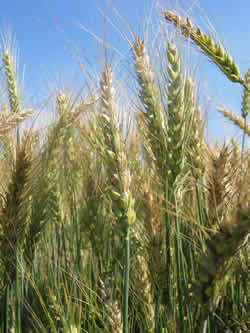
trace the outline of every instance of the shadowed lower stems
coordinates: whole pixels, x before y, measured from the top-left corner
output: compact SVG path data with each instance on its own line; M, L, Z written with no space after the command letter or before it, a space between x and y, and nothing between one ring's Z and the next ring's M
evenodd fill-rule
M216 310L219 301L221 297L220 294L222 288L225 289L229 276L229 272L231 268L233 260L237 251L245 244L250 231L250 208L249 203L242 203L231 217L227 218L221 226L219 230L211 239L206 241L207 248L206 252L201 256L197 273L197 279L193 285L195 301L199 303L200 307L200 315L197 321L199 324L195 332L199 333L210 313Z

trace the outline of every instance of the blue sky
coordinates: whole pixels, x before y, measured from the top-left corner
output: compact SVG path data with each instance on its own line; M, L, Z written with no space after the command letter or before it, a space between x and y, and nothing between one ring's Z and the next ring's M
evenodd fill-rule
M3 34L9 27L13 32L19 49L21 70L25 69L25 97L30 96L30 104L39 101L48 93L50 87L56 87L58 82L75 85L80 88L83 83L78 64L72 57L72 48L66 39L68 38L79 50L82 60L87 59L91 62L94 68L100 69L102 50L99 44L91 35L80 28L80 23L102 38L103 34L103 17L98 8L103 9L104 0L74 0L70 1L62 0L14 0L0 2L0 30ZM243 75L250 66L250 55L249 51L250 39L250 0L206 0L194 1L178 0L179 6L185 3L185 9L190 9L191 17L202 17L204 13L208 16L224 44L234 57ZM211 102L208 116L210 137L222 139L233 135L240 138L241 132L218 114L214 107L224 104L235 114L240 115L240 107L242 91L241 87L230 82L202 55L199 60L198 79L200 83L201 89ZM122 23L122 19L130 24L135 31L142 31L145 18L149 17L151 8L154 1L150 0L106 0L108 17L116 24L126 28L126 23ZM108 23L107 34L108 42L124 54L128 51L126 43L121 40L121 35ZM160 4L166 8L176 8L176 0L161 0ZM111 9L116 8L121 18Z

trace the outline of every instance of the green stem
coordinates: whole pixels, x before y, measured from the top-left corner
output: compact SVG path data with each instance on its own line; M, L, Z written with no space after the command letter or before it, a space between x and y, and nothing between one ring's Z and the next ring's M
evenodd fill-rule
M173 195L173 202L175 206L175 210L176 214L175 219L175 249L176 257L177 273L177 277L178 299L179 318L180 328L180 332L184 333L185 331L184 315L183 300L183 287L182 287L184 275L184 269L182 248L182 244L180 232L179 220L178 215L178 211L176 197L175 192Z
M164 305L165 303L168 307L168 313L172 313L172 308L171 279L171 235L170 220L168 212L168 179L166 176L165 187L165 211L166 209L165 216L166 237L165 243L166 241L166 272L167 290L167 294L168 295L164 295L164 298L167 296L167 299L164 299L163 298Z
M241 156L241 165L243 165L243 153L245 145L245 141L246 133L244 130L242 138ZM241 195L243 184L244 169L242 166L241 171L240 187L239 192L239 199L238 199L240 203L241 198ZM246 125L246 118L244 118L244 125Z
M125 268L124 279L123 296L124 300L123 319L123 333L128 333L128 305L129 287L129 283L130 255L130 240L129 227L127 227L125 239Z

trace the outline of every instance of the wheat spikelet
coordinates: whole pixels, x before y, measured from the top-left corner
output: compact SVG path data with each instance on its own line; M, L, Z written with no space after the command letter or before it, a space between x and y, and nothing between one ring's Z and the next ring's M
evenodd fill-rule
M214 152L211 150L209 155L210 157L210 163L207 175L208 206L208 216L209 220L208 222L210 226L217 225L221 223L230 207L233 197L233 172L236 171L231 169L230 158L230 153L228 147L224 145L218 152Z
M139 134L140 140L142 144L140 148L142 149L143 156L147 165L149 165L152 172L156 174L156 170L159 170L159 163L156 167L156 160L155 155L153 152L153 147L149 141L153 142L150 139L150 131L145 121L145 117L143 112L136 112L135 114L136 122Z
M101 125L105 142L105 151L103 155L105 159L108 170L111 187L110 193L112 200L112 209L114 214L118 220L121 228L124 232L128 226L133 224L135 220L134 199L130 190L131 178L130 171L128 167L124 144L120 135L118 121L115 113L114 90L112 83L112 72L110 67L106 66L103 72L101 83L101 121ZM103 152L103 146L99 149Z
M221 44L216 44L210 35L205 34L199 27L194 28L192 23L189 18L184 19L174 12L165 10L164 9L163 14L166 20L173 23L177 29L179 29L184 36L191 39L202 51L205 54L212 60L229 79L234 82L238 82L244 85L244 80L241 80L239 70L235 62L229 53L225 50Z
M242 100L242 116L245 120L246 119L249 113L250 105L250 70L249 68L245 75L245 83L244 92Z
M81 113L87 109L95 100L95 98L90 98L79 108L73 109L70 103L67 105L59 105L62 112L59 118L47 132L47 140L43 149L36 160L36 164L34 167L35 173L33 176L36 181L33 186L33 195L37 198L32 201L33 208L32 212L31 221L28 231L27 242L24 255L28 264L32 264L33 261L35 248L40 238L42 230L45 228L46 224L49 220L56 222L60 222L62 217L61 214L59 188L57 187L61 186L62 181L59 182L60 170L65 157L62 158L63 144L63 139L66 132L70 130L73 124ZM69 139L65 146L71 144ZM64 167L61 168L64 172ZM64 177L61 178L65 181Z
M95 104L98 98L95 94L87 99L79 106L74 108L70 103L62 108L65 108L58 120L55 121L48 129L45 148L41 155L41 162L42 162L40 167L46 169L50 164L50 167L53 163L57 164L58 160L56 161L57 157L59 157L60 151L62 147L63 141L63 137L67 131L71 129L72 127L77 121L80 115L88 110L91 106ZM59 108L58 104L56 108Z
M137 76L137 80L140 86L139 96L143 104L145 112L141 114L145 123L144 129L146 130L146 136L148 137L152 152L153 153L155 162L161 174L164 174L166 160L165 159L165 154L167 143L166 141L167 137L166 123L165 118L160 102L158 94L158 89L155 83L154 74L151 70L148 57L146 53L146 49L144 44L138 37L134 41L134 46L132 51L135 62L135 69ZM141 125L139 122L139 127L143 127ZM138 116L136 119L138 120Z
M102 296L102 300L106 311L108 315L107 319L108 319L109 323L112 328L112 332L117 333L121 333L123 332L122 313L117 300L114 300L114 298L112 294L111 288L107 287L104 282L100 277L99 279L100 287L100 291Z
M6 115L2 113L2 117L0 125L0 138L4 136L7 132L15 128L23 121L32 115L32 110L23 110L18 113L13 114L9 114L6 118Z
M192 124L190 130L190 134L189 141L187 145L187 164L191 165L193 175L195 178L199 178L202 179L205 172L205 145L203 133L203 127L202 125L200 113L201 113L200 108L196 108L198 109L194 109Z
M3 155L4 159L8 162L8 166L10 166L14 159L14 153L15 149L14 146L15 146L13 133L10 131L8 131L2 138L1 136L1 140L3 144L3 150L4 148ZM7 103L4 103L3 101L2 106L1 119L1 123L5 124L8 118L9 120L10 115Z
M145 315L145 320L147 324L147 330L150 332L154 332L154 307L153 290L151 280L151 269L150 264L151 260L149 258L151 254L150 249L146 252L145 249L145 233L144 226L140 226L139 223L135 223L131 231L131 241L137 245L137 249L134 260L135 268L134 270L133 287L139 300L140 307ZM150 244L146 247L150 246Z
M81 211L81 227L83 231L87 236L92 246L93 251L98 255L101 247L103 243L103 239L104 227L107 232L107 225L102 221L105 221L103 209L103 205L105 189L106 183L101 180L103 175L101 171L101 159L96 156L88 150L86 153L86 161L89 157L91 158L86 166L86 170L84 170L85 176L86 177L85 184L85 196L84 198L85 204ZM96 169L98 171L96 174Z
M250 125L246 123L241 119L224 108L217 108L217 112L218 111L224 115L224 116L230 120L237 126L243 130L249 137L250 135Z
M165 236L164 234L163 211L158 208L163 206L164 200L163 195L156 192L155 185L155 180L158 176L150 169L147 174L146 178L142 179L140 183L144 183L141 194L142 198L142 206L138 214L138 218L143 224L143 229L140 233L140 238L144 237L144 247L146 247L147 252L146 256L148 263L149 280L151 285L152 294L157 297L158 293L162 291L166 286L164 272L165 274L165 260L162 253ZM156 184L159 183L157 179ZM140 244L143 241L139 241Z
M15 279L17 263L17 254L20 249L22 251L25 245L27 228L28 228L30 213L29 209L30 203L30 198L28 182L32 164L32 153L29 148L28 143L24 140L20 149L17 153L15 165L7 193L5 194L3 206L1 208L1 214L0 218L1 224L1 251L2 255L1 258L5 271L6 282L11 283Z
M70 99L70 95L66 93L62 93L64 92L60 90L59 91L57 95L56 100L57 111L60 116L63 116L64 113L68 111L67 110L71 108Z
M185 113L188 117L187 125L188 137L186 145L186 149L187 165L191 167L192 173L194 177L202 179L205 171L204 158L205 149L204 148L204 144L203 127L201 117L201 109L196 107L195 108L195 104L194 81L188 76L185 81L184 90L184 95Z
M154 324L154 316L155 318L154 309L154 302L152 294L152 288L151 284L148 264L146 260L144 255L137 254L135 259L136 269L136 278L134 282L134 286L138 296L140 300L143 304L143 308L147 325L148 332L154 332L155 325Z
M10 53L9 53L8 49L6 49L3 54L3 63L6 77L7 81L9 98L10 108L11 113L17 113L21 111L21 104L17 86L15 75L12 62Z
M181 66L180 58L177 53L177 50L173 43L169 42L167 47L168 67L167 66L168 74L168 81L167 85L168 89L168 147L167 162L169 183L171 187L175 187L177 178L180 174L184 166L184 160L185 162L184 153L185 126L184 111L184 86L182 77Z

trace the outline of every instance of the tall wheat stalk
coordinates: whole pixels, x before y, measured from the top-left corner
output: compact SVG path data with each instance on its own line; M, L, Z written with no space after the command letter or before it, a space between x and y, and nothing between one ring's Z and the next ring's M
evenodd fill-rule
M112 82L112 72L110 67L106 66L103 72L100 85L101 87L101 112L100 116L102 120L101 126L105 142L105 156L103 153L103 157L107 167L109 180L111 187L109 192L112 200L112 210L117 220L117 226L121 231L124 238L125 246L125 259L124 276L123 299L123 332L128 333L128 308L130 256L130 229L135 221L134 199L130 190L131 182L131 178L130 171L125 151L125 147L119 130L119 126L115 111L114 89Z

